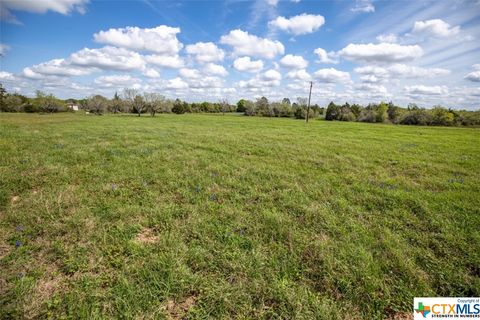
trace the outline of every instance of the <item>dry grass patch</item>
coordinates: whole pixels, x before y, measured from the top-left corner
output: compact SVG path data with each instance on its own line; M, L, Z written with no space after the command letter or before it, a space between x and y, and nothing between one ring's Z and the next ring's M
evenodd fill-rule
M172 299L168 300L166 304L165 309L167 313L167 317L170 319L174 319L175 320L180 319L184 319L190 309L197 303L198 299L198 297L194 294L181 301L176 301Z
M136 236L135 241L136 242L140 244L152 244L158 241L158 236L155 235L153 229L147 228L143 228L141 232Z

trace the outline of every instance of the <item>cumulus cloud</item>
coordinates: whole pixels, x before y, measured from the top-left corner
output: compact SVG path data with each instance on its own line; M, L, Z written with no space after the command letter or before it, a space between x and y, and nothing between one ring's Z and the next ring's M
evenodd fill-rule
M92 73L96 69L88 67L87 68L79 67L73 65L68 61L64 59L54 59L49 61L35 65L31 67L24 68L23 72L23 76L33 79L37 79L43 76L79 76L86 75Z
M383 34L376 37L376 40L382 43L382 42L391 43L396 43L397 41L398 40L396 35L392 33L388 33L390 34Z
M354 7L353 7L349 10L353 12L357 12L370 13L375 12L375 8L371 0L357 0Z
M199 70L195 69L187 68L183 68L179 70L179 75L181 78L192 79L200 79L202 76Z
M180 28L176 28L163 25L153 28L128 27L115 29L113 28L106 31L101 31L94 34L94 41L101 43L121 47L133 50L154 52L158 54L164 54L175 55L181 50L183 46L176 37L177 33L180 33Z
M160 67L167 68L176 69L181 68L184 66L184 62L182 58L178 55L171 55L173 56L165 55L148 55L144 57L145 61L149 63Z
M122 71L141 70L145 67L145 62L142 56L136 52L121 48L107 46L99 49L93 49L85 48L71 55L69 59L73 65L87 67L93 67L106 70L118 70Z
M4 71L0 71L0 80L6 80L11 81L15 80L15 77L12 73Z
M324 16L319 15L315 15L303 13L303 14L291 17L292 18L286 18L282 16L277 17L276 19L269 22L269 26L275 28L279 29L291 34L296 35L300 35L305 34L312 33L318 30L325 22Z
M24 11L42 14L48 11L56 12L65 15L75 11L83 15L86 11L86 6L90 0L37 0L33 1L3 0L0 3L1 20L11 23L21 24L11 12L12 11Z
M296 80L307 81L311 80L311 77L309 73L304 69L299 69L301 70L293 70L287 73L286 77L292 79Z
M301 56L289 54L283 57L280 61L280 65L287 68L292 69L305 69L308 65L308 61L306 60Z
M472 67L474 71L471 72L467 74L464 78L467 80L474 82L480 82L480 64L473 64Z
M204 43L206 42L199 42L194 44L186 46L186 52L189 54L194 56L197 62L203 63L221 61L224 59L224 51L216 46L214 43L210 42Z
M440 68L424 68L415 66L411 66L403 64L394 64L387 67L370 66L358 67L353 70L359 74L364 75L364 78L360 78L367 82L377 82L381 78L385 79L390 78L398 77L407 78L428 78L440 76L449 74L451 70Z
M244 55L267 58L267 59L271 59L280 54L284 54L285 49L282 43L276 40L275 41L251 35L247 32L238 29L230 31L230 33L221 37L220 43L232 46L234 53L238 55Z
M332 68L326 68L324 69L320 69L314 73L314 77L320 81L320 82L331 83L347 83L351 81L349 72L340 71L336 69Z
M224 77L228 75L228 73L226 69L221 65L216 64L212 63L207 63L209 64L206 64L203 70L206 74L222 76Z
M368 44L350 44L341 50L339 51L339 55L349 60L362 62L379 63L387 63L409 61L419 57L423 55L423 51L421 47L417 45L402 45L391 43L384 43L374 44L370 43Z
M143 71L143 75L149 78L156 78L160 77L160 73L156 70L151 68L147 68Z
M448 89L446 87L442 86L432 86L418 85L414 85L412 86L405 86L405 90L407 94L412 95L439 95L446 94L448 93Z
M131 86L135 84L141 83L141 79L127 75L106 75L108 76L103 76L97 77L94 81L94 83L100 86L110 88L112 87L119 88L127 86Z
M440 19L431 19L433 20L420 21L416 21L412 30L412 33L417 34L436 37L449 37L457 34L461 31L459 26L452 27L451 25Z
M272 87L279 86L282 78L281 74L277 70L270 69L263 73L259 74L254 78L247 81L239 81L238 85L242 88L259 88Z
M236 70L244 72L254 72L252 73L258 72L262 70L264 66L264 64L262 60L253 60L252 61L250 57L242 57L235 59L233 63L233 66Z
M330 63L335 64L339 62L335 60L330 57L334 54L332 53L328 53L322 48L318 48L314 50L314 52L318 57L319 58L318 62L321 63Z
M364 83L360 84L355 86L355 87L357 90L366 91L377 94L382 95L388 95L388 91L383 85L379 85L368 83Z
M197 79L190 79L186 80L190 88L222 88L224 84L222 79L218 77L214 76L204 76L204 77Z
M179 77L176 77L176 78L168 80L165 86L166 89L172 89L177 90L182 89L186 89L189 87L187 82L186 82Z

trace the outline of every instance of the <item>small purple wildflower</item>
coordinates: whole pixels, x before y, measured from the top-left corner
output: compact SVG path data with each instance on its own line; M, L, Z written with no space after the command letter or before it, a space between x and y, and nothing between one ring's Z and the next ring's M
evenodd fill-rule
M16 248L20 247L22 245L21 241L17 240L16 239L15 246Z

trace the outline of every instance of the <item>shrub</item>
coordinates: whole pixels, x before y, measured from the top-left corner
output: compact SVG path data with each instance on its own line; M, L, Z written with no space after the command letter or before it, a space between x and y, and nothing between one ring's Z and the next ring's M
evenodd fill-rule
M373 109L363 109L360 113L359 118L358 116L358 121L363 122L368 122L372 123L376 122L377 116Z
M454 124L454 114L448 110L440 106L436 106L430 111L432 120L432 124L436 125L440 125L449 126Z

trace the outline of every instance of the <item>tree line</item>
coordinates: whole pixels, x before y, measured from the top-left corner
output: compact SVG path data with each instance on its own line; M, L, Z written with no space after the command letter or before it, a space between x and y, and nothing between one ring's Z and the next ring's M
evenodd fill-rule
M148 114L154 116L159 113L229 113L233 112L242 113L248 116L279 117L305 119L307 112L307 98L298 98L293 104L288 97L279 102L271 102L265 97L258 98L254 101L242 99L235 104L231 104L225 99L214 102L189 103L178 99L169 99L157 93L141 93L135 89L124 89L120 94L116 93L111 100L101 95L93 95L84 99L73 99L61 100L52 95L38 91L33 99L17 93L7 93L0 82L0 112L6 112L51 113L72 111L74 105L86 112L99 115L106 113L132 113L137 115ZM324 119L330 121L350 121L415 125L467 126L480 125L480 110L476 111L456 110L435 106L431 109L425 109L412 104L405 107L396 106L391 102L387 103L371 104L364 106L346 103L340 106L331 101L325 109L316 104L310 106L309 119Z

